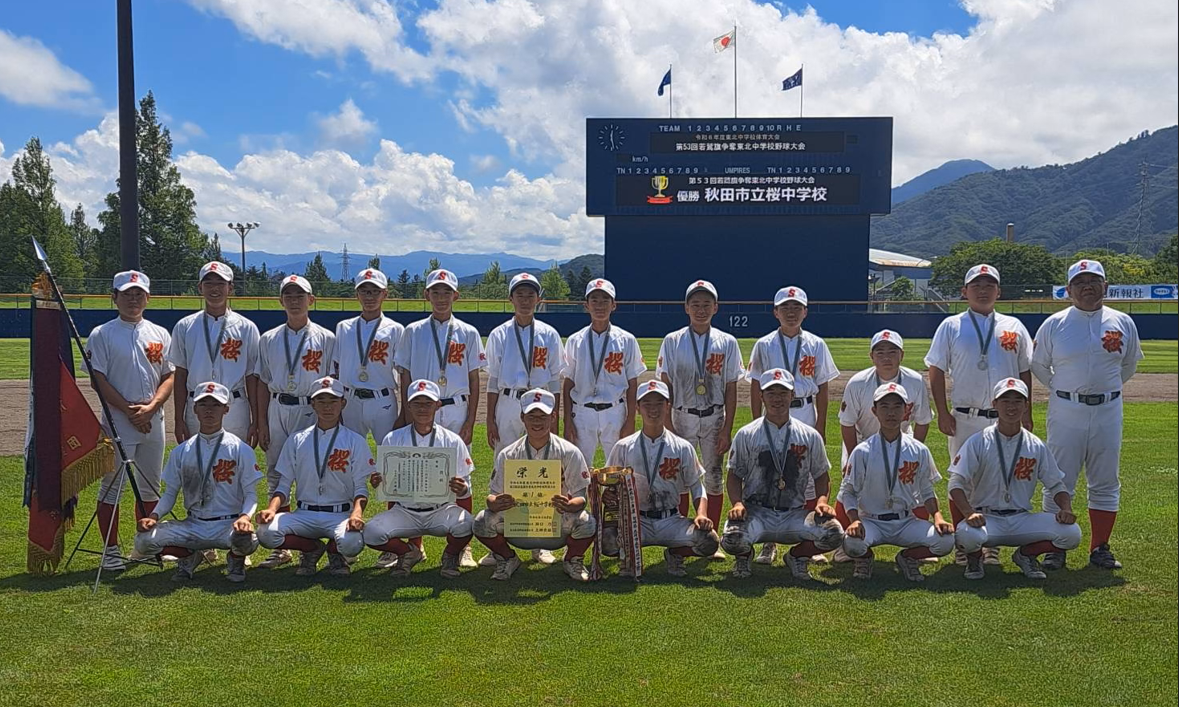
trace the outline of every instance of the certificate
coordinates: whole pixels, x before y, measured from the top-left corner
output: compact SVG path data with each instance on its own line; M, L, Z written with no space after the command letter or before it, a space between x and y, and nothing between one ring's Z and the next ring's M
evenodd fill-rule
M504 512L504 537L527 538L547 538L560 537L560 514L552 504L552 497L561 493L562 469L560 460L504 460L504 493L512 496L516 502L516 506Z
M457 475L458 463L458 449L451 447L378 446L377 469L383 480L375 490L376 500L397 502L409 506L455 503L456 497L449 487L449 481Z

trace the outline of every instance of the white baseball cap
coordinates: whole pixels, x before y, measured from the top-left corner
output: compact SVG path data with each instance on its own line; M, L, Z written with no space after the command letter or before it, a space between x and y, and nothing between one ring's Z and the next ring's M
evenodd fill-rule
M408 390L407 402L418 397L426 397L434 401L439 401L441 398L441 392L438 385L434 381L426 379L418 379L411 383Z
M545 389L535 388L524 393L521 397L521 409L523 414L526 414L532 410L537 409L543 410L547 414L551 414L555 406L555 398L553 394Z
M229 404L230 398L230 393L227 387L219 383L211 381L199 384L194 392L193 397L194 403L207 397L211 397L223 404Z
M886 329L876 333L871 339L870 348L870 352L878 344L882 342L888 342L903 350L904 348L904 341L901 335L894 331Z
M596 278L587 283L585 293L586 299L593 291L601 291L606 293L612 298L616 298L616 291L614 285L608 280L601 278Z
M284 289L289 285L294 285L298 287L308 294L312 294L312 287L309 281L303 277L298 275L290 275L280 282L280 295Z
M758 380L760 389L764 391L769 387L776 385L784 387L789 390L794 391L794 376L788 371L781 368L773 368L763 372Z
M993 399L997 399L1003 394L1009 391L1013 390L1020 393L1025 399L1029 398L1029 393L1027 385L1021 380L1017 378L1009 377L999 381L995 386L993 390Z
M778 290L774 298L774 307L778 306L788 301L795 301L804 306L808 306L808 300L806 292L800 288L793 286L787 286Z
M660 380L653 379L644 383L639 386L636 399L640 400L649 394L653 393L658 394L668 400L671 399L669 390L666 384Z
M450 287L454 291L458 292L458 280L454 273L445 269L436 269L428 274L426 282L426 289L428 289L436 284L443 284Z
M212 273L219 276L228 282L233 282L233 273L232 268L223 263L214 261L206 263L200 270L198 280L203 281L208 274Z
M1087 259L1083 259L1070 266L1068 270L1068 282L1070 283L1076 276L1086 273L1090 273L1095 274L1105 279L1105 272L1103 266L1099 261Z
M519 285L528 285L535 288L539 296L542 292L540 283L535 277L525 271L515 276L510 280L509 287L509 297Z
M315 381L314 385L314 389L310 394L310 398L314 399L317 395L328 394L341 398L344 397L344 388L343 383L339 380L329 376L325 376Z
M378 269L371 268L367 268L358 272L354 279L354 289L366 283L370 283L375 285L381 289L387 289L388 279L386 275Z
M908 404L910 401L904 386L894 382L882 384L876 388L873 394L873 403L878 402L889 395L896 395L900 397L904 403Z
M988 264L978 264L968 270L964 279L964 284L968 284L977 278L985 276L993 278L997 284L1001 283L999 270Z
M719 299L717 291L715 287L711 282L704 280L697 280L688 286L685 295L685 301L698 291L705 291L711 294L715 299Z
M115 274L112 285L114 290L121 292L133 287L142 288L145 292L150 293L150 278L144 273L134 270L129 270Z

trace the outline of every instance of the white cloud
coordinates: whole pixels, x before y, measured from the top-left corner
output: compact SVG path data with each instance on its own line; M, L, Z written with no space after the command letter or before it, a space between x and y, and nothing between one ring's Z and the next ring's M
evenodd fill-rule
M341 147L358 146L364 145L371 137L377 133L378 127L376 122L366 118L361 110L352 99L347 99L340 107L337 112L320 118L316 121L319 127L321 140L325 145Z
M21 105L78 110L95 110L98 104L93 92L93 86L84 76L59 61L53 52L33 37L19 37L0 28L0 95L16 104Z
M178 128L171 130L171 135L175 145L185 145L196 139L205 137L207 133L197 124L190 121L183 121Z
M470 161L471 167L476 174L485 174L499 170L502 166L501 160L494 155L488 154L470 155Z

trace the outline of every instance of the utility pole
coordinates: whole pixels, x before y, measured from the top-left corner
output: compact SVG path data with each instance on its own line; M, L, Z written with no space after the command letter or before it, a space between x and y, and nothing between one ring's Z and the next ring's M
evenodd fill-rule
M117 0L117 52L119 139L119 176L121 263L125 270L140 270L140 253L138 213L136 128L136 119L132 25L132 0Z
M239 234L241 241L241 267L243 282L246 276L246 253L245 240L249 232L261 226L258 222L239 223L231 223L226 224L229 228Z

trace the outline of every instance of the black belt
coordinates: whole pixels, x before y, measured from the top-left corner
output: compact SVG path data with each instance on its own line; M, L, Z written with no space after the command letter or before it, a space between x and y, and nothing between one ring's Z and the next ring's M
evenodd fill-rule
M468 395L459 395L446 398L439 399L441 406L453 405L460 401L465 403L468 399Z
M869 516L870 519L884 521L893 521L908 517L910 514L909 510L902 513L887 513L873 516Z
M345 503L333 505L318 505L308 504L301 502L296 502L297 509L316 512L340 513L352 511L352 503Z
M1121 391L1117 391L1107 394L1087 394L1071 393L1064 391L1055 391L1057 397L1091 406L1101 405L1106 402L1111 402L1121 396Z
M293 406L310 404L310 398L291 395L286 393L272 393L272 399L278 400L279 404Z
M600 412L611 408L616 405L620 405L624 402L620 400L616 403L578 403L580 405Z
M216 517L208 518L203 518L196 516L192 517L196 519L205 522L213 522L229 520L233 520L239 518L242 514L238 514L228 515Z
M379 396L382 397L388 397L391 391L387 388L383 388L379 390L360 388L346 388L345 390L350 393L355 397L359 399L373 399Z
M771 510L781 512L787 512L797 510L803 508L803 506L779 506L757 503L753 503L751 504L768 510Z
M674 508L670 509L651 511L640 511L639 515L645 518L654 519L661 519L670 517L679 514L679 510Z
M805 398L796 398L792 399L790 406L792 408L801 408L809 404L813 404L814 400L814 396L808 396Z
M723 407L722 405L715 405L704 409L688 408L680 408L680 411L702 418L710 416Z
M520 389L516 390L510 389L502 389L501 394L505 396L512 397L518 399L527 392L527 389Z
M993 409L978 409L966 407L957 407L953 410L968 415L973 415L990 419L997 419L999 416L998 411Z
M233 390L231 394L232 398L242 398L242 393L241 388L237 390ZM195 391L189 391L188 396L191 400L195 395Z
M447 504L440 504L432 506L422 507L410 507L397 504L405 510L413 512L431 512L437 510Z
M983 515L993 515L1003 517L1005 517L1027 512L1023 509L982 509Z

